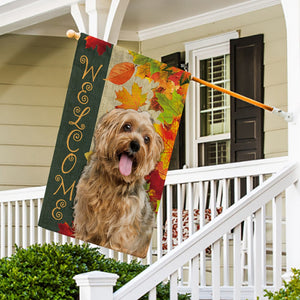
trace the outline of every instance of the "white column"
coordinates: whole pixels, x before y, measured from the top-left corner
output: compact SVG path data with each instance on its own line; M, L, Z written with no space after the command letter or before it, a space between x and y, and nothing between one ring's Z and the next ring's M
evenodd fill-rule
M289 123L288 128L288 153L290 161L296 161L300 164L300 101L299 97L300 77L300 0L281 0L284 12L287 32L287 42L288 90L288 111L293 113L293 122ZM286 197L286 220L287 266L289 272L292 267L300 268L300 218L299 214L300 210L300 184L299 182L288 189Z
M111 1L112 0L86 0L85 5L86 3L86 11L89 17L89 27L88 34L98 38L103 39L104 36L107 19L108 14L110 9Z
M82 300L99 300L97 299L113 300L113 287L116 283L119 276L115 274L97 271L93 271L91 272L85 273L74 276L74 280L76 281L77 286L79 286L80 292L79 299Z

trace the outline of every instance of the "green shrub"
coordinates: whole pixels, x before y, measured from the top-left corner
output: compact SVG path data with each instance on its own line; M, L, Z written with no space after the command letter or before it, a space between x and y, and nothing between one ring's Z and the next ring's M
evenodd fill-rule
M96 270L118 274L119 278L115 287L115 291L148 267L136 262L126 263L118 262L112 259L107 259L101 254L97 248L92 248L87 245L82 246L69 244L60 245L54 244L34 245L26 249L16 247L16 253L10 257L0 259L0 300L28 299L33 300L37 299L42 300L50 299L59 300L69 299L71 300L78 299L79 291L73 278L75 275ZM157 290L158 292L157 299L169 299L168 285L160 284ZM179 295L179 299L189 299L188 295Z
M283 299L292 300L300 300L300 269L292 269L293 275L290 281L288 282L284 282L284 287L274 293L266 290L266 294L263 296L267 296L269 300L279 300Z

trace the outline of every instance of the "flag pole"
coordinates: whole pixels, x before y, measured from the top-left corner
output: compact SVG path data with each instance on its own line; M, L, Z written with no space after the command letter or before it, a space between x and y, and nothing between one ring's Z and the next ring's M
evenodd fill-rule
M270 106L257 101L237 93L223 88L219 86L213 84L202 79L194 77L192 77L191 80L217 90L223 93L227 94L240 100L244 101L253 105L261 108L277 115L278 115L283 118L288 122L291 122L293 118L292 113L289 113L275 107Z
M278 115L283 118L288 122L291 122L293 119L292 113L289 113L275 107L270 106L257 101L232 91L228 90L199 78L193 77L192 76L191 80L204 85L208 87L212 88L221 92L227 94L240 100L244 101L253 105L261 108L277 115ZM74 38L78 41L80 37L80 33L71 29L69 30L68 30L66 34L68 38Z

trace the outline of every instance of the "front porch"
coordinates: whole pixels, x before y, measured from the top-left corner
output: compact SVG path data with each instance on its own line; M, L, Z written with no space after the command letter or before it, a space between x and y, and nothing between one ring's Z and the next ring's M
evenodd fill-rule
M169 171L166 182L164 197L157 215L157 225L146 259L138 261L151 266L139 280L136 287L124 287L126 293L118 297L118 291L115 299L133 299L140 297L151 286L157 284L170 276L173 299L176 299L177 292L192 292L192 299L256 299L254 295L262 297L264 288L278 290L282 283L282 275L286 272L285 199L285 189L296 181L295 165L289 165L286 157L215 166ZM80 241L37 227L37 223L45 187L5 191L0 192L0 238L1 244L0 251L1 257L10 256L14 251L14 244L24 248L30 245L54 242L63 243L70 242L80 244ZM129 262L137 258L101 247L100 252L111 258ZM222 206L222 212L217 217L217 210ZM192 237L184 241L191 232ZM174 239L179 244L174 246ZM138 291L134 296L132 291Z

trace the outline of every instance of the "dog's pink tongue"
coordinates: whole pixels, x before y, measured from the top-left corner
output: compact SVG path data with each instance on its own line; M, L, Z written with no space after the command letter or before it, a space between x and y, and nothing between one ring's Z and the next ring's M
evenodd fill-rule
M123 153L120 158L119 166L119 170L122 175L125 176L129 176L131 174L132 168L132 160L128 155Z

